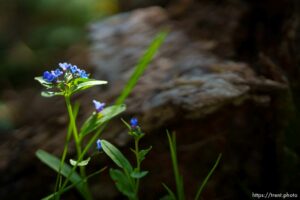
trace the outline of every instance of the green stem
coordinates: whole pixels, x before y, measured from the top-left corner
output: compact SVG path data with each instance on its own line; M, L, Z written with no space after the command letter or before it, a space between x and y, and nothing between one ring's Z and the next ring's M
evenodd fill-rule
M65 98L67 109L69 114L70 122L73 131L74 141L75 139L75 144L77 152L78 161L79 163L80 155L82 154L81 143L78 132L74 116L71 102L70 101L70 96L66 95ZM92 198L92 196L89 190L88 183L89 182L85 182L85 190L87 197L87 199L91 200ZM84 178L86 177L85 166L81 166L80 169L80 175Z
M102 132L106 127L108 123L109 122L107 122L103 124L88 142L87 144L80 155L78 159L78 163L81 162L84 156L87 152L100 136ZM62 186L60 189L60 191L64 189L68 183L69 179L73 173L74 173L78 166L77 164L76 164L72 169L70 173L69 173ZM119 102L122 103L124 102Z
M139 138L135 138L135 152L136 158L137 168L137 172L140 172L140 168L141 162L139 156ZM139 179L137 179L136 184L135 193L136 199L138 199L139 183Z
M81 162L84 156L92 145L93 145L102 132L106 126L107 123L105 124L99 129L88 143L82 152L78 159L78 163ZM59 193L65 188L68 183L69 179L73 173L74 173L78 166L77 164L76 164L72 169L70 173L69 173L62 186L58 192Z
M63 152L62 157L60 164L59 169L56 180L55 189L55 195L57 191L61 186L62 182L62 178L61 171L63 165L65 161L68 149L68 145L71 138L72 130L71 124L69 124L68 132L67 134L66 141L65 143ZM54 196L55 198L59 199L59 194Z
M69 96L65 96L65 100L66 102L67 108L69 115L71 126L72 126L73 134L75 141L76 148L78 156L80 155L82 150L81 149L79 137L76 125L75 119L73 113L72 106L70 101L70 97Z

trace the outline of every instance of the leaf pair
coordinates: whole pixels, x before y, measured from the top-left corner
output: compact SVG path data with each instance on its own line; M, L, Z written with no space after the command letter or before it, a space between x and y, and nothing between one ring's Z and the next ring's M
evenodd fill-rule
M110 175L114 182L118 190L130 199L133 199L135 195L135 188L134 184L131 179L130 175L133 171L133 168L130 163L122 153L113 145L107 141L105 140L101 140L102 147L104 152L109 156L114 163L123 170L124 171L122 171L118 169L110 169Z
M124 171L122 171L118 169L110 169L110 175L111 177L114 181L118 190L130 199L136 199L137 197L137 190L136 192L137 184L137 180L141 179L142 178L148 174L148 171L140 171L136 167L134 170L132 166L130 163L124 155L113 145L107 141L105 140L101 140L102 147L104 152L108 155L115 164L123 170ZM140 160L143 160L148 152L151 150L151 147L147 149L140 151L139 154Z
M91 79L78 78L73 81L69 83L66 83L62 82L57 85L48 82L43 79L43 77L39 76L40 77L35 77L35 81L36 80L48 90L46 91L44 91L40 94L44 97L49 97L58 96L69 95L69 96L81 91L97 85L100 85L107 84L107 81ZM49 89L56 89L56 91L49 91Z

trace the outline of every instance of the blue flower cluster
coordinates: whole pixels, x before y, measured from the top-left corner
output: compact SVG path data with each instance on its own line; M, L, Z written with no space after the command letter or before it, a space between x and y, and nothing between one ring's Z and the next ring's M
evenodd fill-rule
M52 72L46 71L43 73L43 79L48 82L56 82L59 76L60 76L64 73L59 69L54 70L56 71L50 71Z
M50 71L45 71L43 74L43 79L46 81L50 83L54 83L58 81L59 77L63 75L64 73L68 74L69 72L75 78L87 78L89 77L89 73L88 75L85 70L82 70L75 65L73 65L69 63L59 63L59 67L62 69L57 69L53 71L49 72Z

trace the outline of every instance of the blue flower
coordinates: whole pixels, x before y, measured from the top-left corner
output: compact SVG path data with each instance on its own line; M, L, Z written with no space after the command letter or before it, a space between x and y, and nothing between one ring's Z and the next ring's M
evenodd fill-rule
M51 72L53 76L54 74L55 77L56 78L62 75L63 73L64 72L59 69L55 69L57 70Z
M130 124L132 128L136 128L138 125L138 119L136 118L131 118L130 123Z
M72 65L65 62L66 63L59 63L59 67L61 67L63 71L65 71L69 69L71 67L69 66L73 66Z
M71 73L73 74L77 73L79 69L77 69L79 68L75 65L72 66L71 64L70 69Z
M102 150L102 146L101 141L99 138L96 142L96 147L98 151Z
M88 78L89 74L87 74L85 70L80 70L79 68L78 72L79 70L79 76L82 78Z
M52 82L56 79L55 75L54 75L48 71L45 71L43 74L43 79L46 81L51 83Z
M104 109L105 103L102 103L98 101L94 100L93 101L94 105L96 110L98 113L102 111Z

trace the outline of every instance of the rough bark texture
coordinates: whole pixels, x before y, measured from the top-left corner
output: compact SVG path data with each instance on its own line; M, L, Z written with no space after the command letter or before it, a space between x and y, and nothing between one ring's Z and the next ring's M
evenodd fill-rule
M272 60L276 53L266 53L262 49L276 50L273 44L275 36L270 43L260 37L266 38L274 32L267 31L260 34L258 29L244 28L252 24L244 21L253 19L253 13L257 6L264 12L273 2L261 3L257 2L249 3L242 1L185 1L185 6L178 8L175 4L167 10L157 7L152 7L121 14L91 26L91 61L95 68L95 74L98 78L107 79L110 83L105 90L96 90L83 97L83 112L78 116L81 122L91 111L90 100L100 98L111 103L121 90L133 71L135 65L155 35L162 29L169 29L169 34L164 44L151 64L126 102L128 109L123 116L126 120L131 116L139 117L141 126L147 135L141 144L146 146L150 144L154 147L143 166L151 172L142 182L141 199L157 199L167 193L159 183L164 182L174 188L170 161L165 130L175 131L177 134L180 168L185 180L187 198L191 199L219 153L223 153L222 161L203 194L203 199L242 199L251 198L251 192L294 192L289 190L290 182L284 185L285 175L281 172L283 157L283 134L286 123L290 99L288 79L281 72L286 70L289 78L295 83L297 78L290 78L298 72L292 62L286 65ZM27 91L16 96L22 99L21 103L12 105L20 109L26 107L26 111L20 122L21 128L8 135L1 135L0 150L1 199L37 199L51 191L53 187L49 182L55 179L54 173L39 162L34 156L35 149L42 148L58 155L62 148L67 117L63 110L64 105L62 100L55 98L47 101L38 96L37 91ZM122 199L114 188L113 184L104 173L99 184L99 179L92 180L92 188L97 199ZM104 136L125 150L131 142L119 120L113 122ZM268 19L277 13L278 5L274 7L274 13L268 11L265 23L262 27L268 27ZM92 163L91 170L107 164L103 159ZM255 50L247 51L245 44L251 36ZM281 28L290 17L282 15L282 22L276 30ZM291 45L282 35L278 35L282 44ZM65 197L75 199L77 193L72 192ZM260 27L257 23L262 20L257 19L253 26ZM290 41L294 41L300 34L296 34ZM42 180L47 180L41 187ZM294 53L285 52L290 56ZM283 67L294 67L293 69Z

